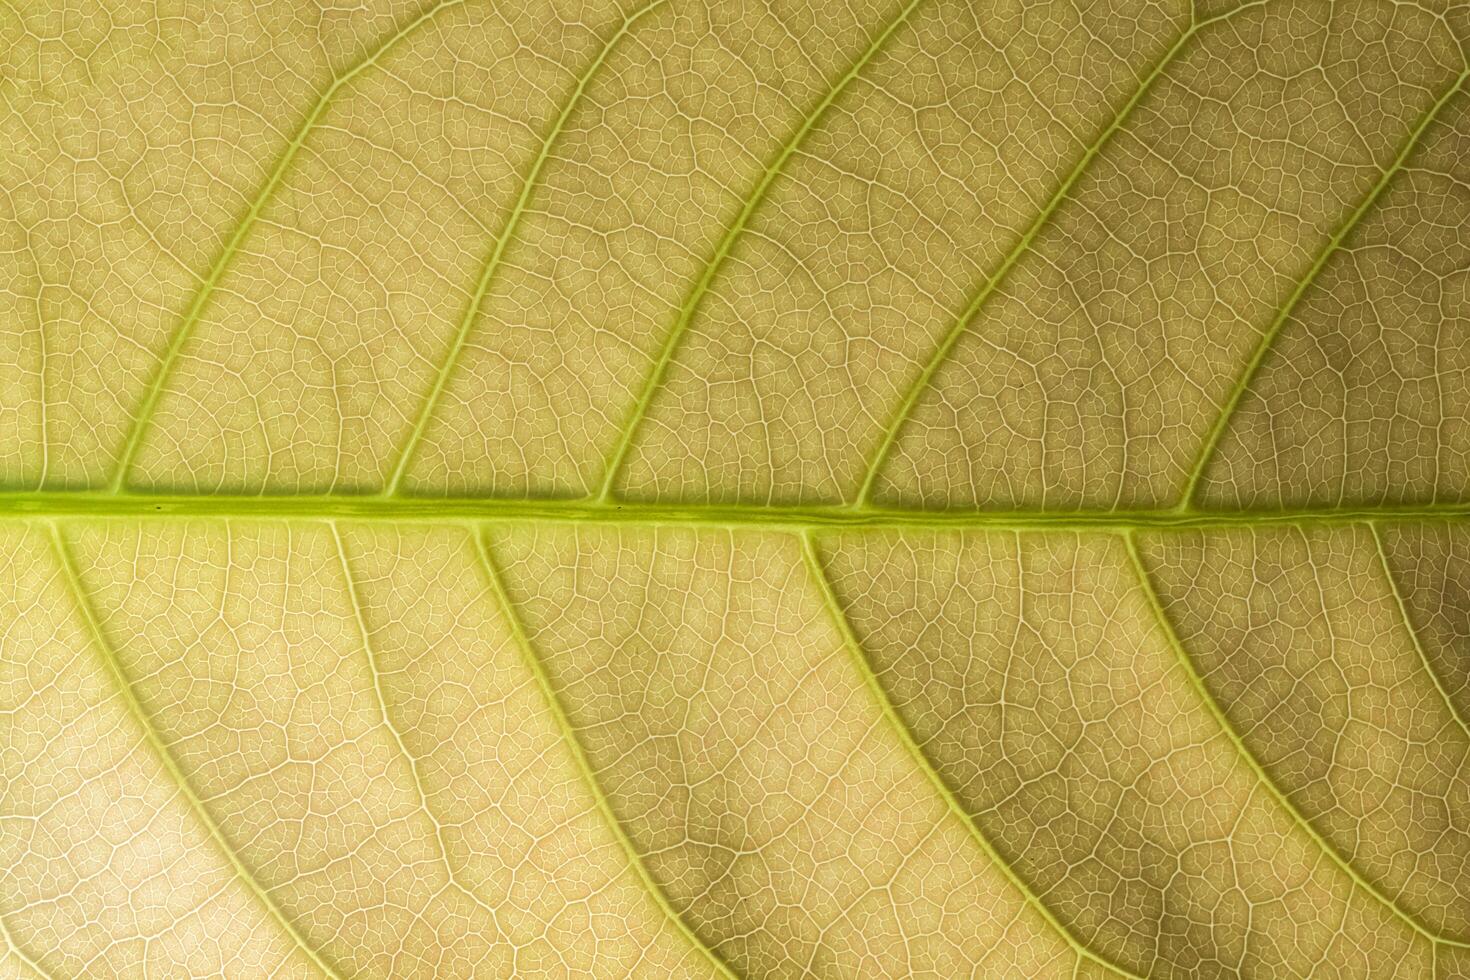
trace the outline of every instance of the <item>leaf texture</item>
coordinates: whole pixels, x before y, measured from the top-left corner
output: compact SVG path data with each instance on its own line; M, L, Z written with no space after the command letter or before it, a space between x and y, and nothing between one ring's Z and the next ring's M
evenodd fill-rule
M578 0L97 5L21 0L0 13L0 977L1470 977L1470 8L1455 2L943 0Z

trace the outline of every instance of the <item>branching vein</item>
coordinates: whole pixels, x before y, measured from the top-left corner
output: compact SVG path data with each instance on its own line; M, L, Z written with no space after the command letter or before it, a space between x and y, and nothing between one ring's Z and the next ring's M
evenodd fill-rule
M59 526L53 523L50 530L54 551L66 584L83 619L92 647L104 666L125 706L183 799L233 869L236 877L283 931L320 971L335 980L341 977L309 942L271 895L253 875L193 788L139 700L116 653L107 638L83 584L70 548Z
M604 502L612 499L615 482L657 391L662 384L680 344L721 267L784 167L833 104L874 58L924 0L909 0L894 19L873 39L865 50L813 108L771 161L747 196L739 213L726 230L683 303L665 339L613 450L606 461L596 499Z
M268 173L264 182L194 293L181 319L172 331L167 348L155 369L128 430L110 485L112 492L120 492L126 485L130 472L174 367L193 332L205 313L218 285L225 275L266 205L271 199L307 138L341 89L377 62L400 42L445 9L459 5L466 0L441 0L390 36L371 53L339 76L325 89Z
M1416 630L1390 564L1387 550L1376 522L1370 522L1368 526L1386 582L1402 622L1425 672L1429 677L1451 716L1463 733L1470 739L1470 725L1451 697L1438 672L1432 664Z
M5 943L10 952L31 972L44 980L50 980L51 975L46 971L23 950L13 936L3 915L0 915L0 937Z
M1091 950L1061 922L994 846L934 766L891 700L868 660L846 616L827 576L810 533L801 535L802 549L811 579L820 592L832 623L839 633L850 658L884 717L912 759L950 811L961 823L979 847L1022 897L1073 950L1080 960L1089 960L1117 975L1137 979L1136 975L1108 961Z
M1224 14L1196 22L1175 43L1148 73L1111 121L1088 147L992 274L983 282L952 322L947 332L901 400L868 464L854 502L855 507L867 506L880 473L902 430L924 392L928 390L935 376L967 329L1019 261L1026 255L1037 236L1055 214L1100 152L1120 129L1166 69L1202 28L1259 5L1265 0L1255 0Z
M1247 745L1209 689L1174 629L1145 565L1132 533L1124 538L1132 567L1158 627L1204 706L1257 780L1315 845L1359 887L1393 915L1431 943L1470 948L1470 944L1435 934L1361 874L1313 825L1291 800Z
M486 258L449 350L426 397L409 436L387 481L384 492L389 497L397 493L413 456L467 342L495 274L525 212L555 143L584 95L590 83L613 50L638 20L663 4L666 0L654 0L624 20L620 28L606 43L582 75L547 134L527 174L504 227Z
M1458 75L1453 84L1425 113L1410 132L1394 159L1381 174L1355 209L1323 248L1305 274L1298 282L1260 338L1217 415L1188 474L1178 507L1182 511L1192 508L1202 481L1234 414L1278 336L1302 299L1319 276L1331 257L1340 249L1347 238L1382 195L1393 179L1401 170L1437 117L1470 77L1470 66Z
M652 875L605 794L548 674L525 631L483 533L474 533L474 539L480 563L524 663L536 681L545 702L569 752L608 829L615 837L644 889L676 931L722 975L730 980L736 980L737 975L712 948L699 938L672 905L664 891Z

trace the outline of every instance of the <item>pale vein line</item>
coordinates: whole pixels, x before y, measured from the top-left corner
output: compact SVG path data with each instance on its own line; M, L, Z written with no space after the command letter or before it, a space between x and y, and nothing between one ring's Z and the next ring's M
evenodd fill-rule
M33 973L39 977L49 980L52 975L31 958L20 946L13 936L4 916L0 914L0 937L12 953Z
M290 919L248 869L191 785L137 697L121 663L106 636L88 595L84 588L71 551L58 525L53 522L49 526L53 546L64 578L81 615L94 648L102 661L127 709L182 797L233 869L237 878L318 969L328 976L340 980L340 976L307 941Z
M677 349L721 267L784 167L829 108L877 55L923 0L910 0L818 102L768 165L760 178L748 194L739 213L727 229L703 269L693 288L684 301L634 405L629 418L620 431L618 442L606 462L602 482L595 499L604 502L611 499L613 486L655 395L670 367Z
M466 344L497 270L525 212L554 145L585 93L591 81L619 42L626 36L637 21L663 4L666 0L654 0L625 19L620 28L606 43L580 78L546 136L526 176L503 230L487 256L449 351L422 406L416 422L385 487L384 494L390 496L396 494L410 464L412 455L422 438Z
M1387 584L1405 628L1418 655L1424 670L1440 695L1451 716L1466 736L1470 739L1470 725L1457 707L1432 664L1415 628L1391 567L1386 549L1376 522L1368 522L1368 527L1373 539Z
M338 525L334 520L329 525L334 539L349 599L371 677L382 724L392 738L399 752L408 765L420 808L432 824L446 878L451 885L488 913L492 925L500 936L508 935L501 926L495 909L459 879L451 861L440 820L430 805L419 771L417 757L410 751L397 727L392 721L382 683L382 675L367 625L363 606Z
M1304 296L1319 277L1328 262L1363 218L1368 213L1403 167L1441 111L1461 89L1470 74L1470 68L1465 68L1452 85L1424 114L1410 132L1392 162L1380 175L1367 194L1320 252L1311 266L1289 295L1261 337L1216 417L1189 472L1177 509L1183 511L1191 508L1205 472L1213 458L1234 414L1277 338Z
M850 658L884 717L910 756L949 810L961 823L975 842L1018 893L1073 950L1080 960L1087 959L1116 974L1137 980L1141 978L1091 951L1057 917L997 850L934 766L891 700L872 667L844 612L823 567L811 533L800 535L803 554L811 579L820 592L833 626L837 629Z
M122 491L172 371L193 331L202 318L217 287L311 131L342 87L379 60L398 43L443 10L461 4L466 0L441 0L391 36L366 57L339 76L324 90L277 161L205 277L171 336L163 357L156 368L128 432L109 489L114 492Z
M712 948L700 939L673 906L662 888L655 880L604 792L546 669L534 649L506 588L482 531L472 532L480 562L526 668L531 672L576 767L606 826L616 839L644 889L676 931L722 975L730 980L736 980L737 975Z
M1246 744L1206 685L1170 621L1145 566L1132 533L1124 533L1123 539L1132 566L1156 623L1199 698L1221 731L1233 745L1239 757L1253 772L1259 784L1269 792L1278 804L1319 849L1359 887L1397 918L1432 943L1470 949L1470 944L1434 933L1403 909L1365 877L1320 833L1277 784Z
M46 285L39 254L34 244L32 231L28 226L25 231L26 248L30 253L36 272L37 287L35 297L37 332L37 375L39 383L38 402L38 426L40 438L40 466L36 488L45 489L49 477L50 457L49 445L50 419L47 378L49 364L47 338L47 322L43 301Z
M990 277L986 280L953 321L948 331L902 399L872 457L853 503L854 508L867 506L878 477L904 426L924 393L968 327L1018 263L1028 252L1035 239L1060 207L1103 148L1122 127L1162 74L1194 36L1205 27L1233 16L1243 10L1262 5L1266 0L1256 0L1230 11L1195 23L1174 43L1143 79L1109 124L1088 147Z

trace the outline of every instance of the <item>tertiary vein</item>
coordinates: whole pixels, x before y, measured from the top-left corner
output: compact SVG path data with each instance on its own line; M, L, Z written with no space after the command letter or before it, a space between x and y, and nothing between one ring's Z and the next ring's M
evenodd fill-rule
M381 722L406 764L419 808L430 822L447 882L486 913L497 935L507 936L495 908L461 879L451 858L441 819L431 803L420 772L418 757L410 748L393 720L383 682L383 674L375 649L375 642L367 623L364 604L360 596L342 535L334 521L331 528L347 598L352 610Z

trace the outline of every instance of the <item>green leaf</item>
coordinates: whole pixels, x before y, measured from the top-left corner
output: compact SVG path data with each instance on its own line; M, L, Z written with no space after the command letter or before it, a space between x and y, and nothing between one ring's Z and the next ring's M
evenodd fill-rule
M442 2L77 4L21 0L0 12L0 976L1470 977L1470 9L1457 4L1306 0L991 0Z

